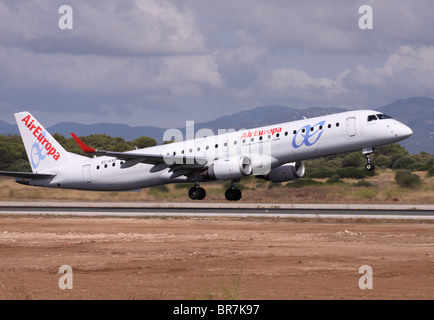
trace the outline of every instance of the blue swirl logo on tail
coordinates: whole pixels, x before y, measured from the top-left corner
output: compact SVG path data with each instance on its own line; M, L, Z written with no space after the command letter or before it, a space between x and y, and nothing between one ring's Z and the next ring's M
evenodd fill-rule
M292 145L295 149L300 148L303 144L307 146L311 146L315 144L320 138L324 132L324 128L325 120L319 122L313 126L309 125L309 124L299 129L294 136L293 140L292 141Z
M44 152L44 146L40 143L42 142L35 142L32 147L31 154L31 163L33 168L36 169L39 165L40 161L43 161L47 155L47 151ZM47 136L46 131L45 131L41 133L42 137L48 141L49 140L45 137Z

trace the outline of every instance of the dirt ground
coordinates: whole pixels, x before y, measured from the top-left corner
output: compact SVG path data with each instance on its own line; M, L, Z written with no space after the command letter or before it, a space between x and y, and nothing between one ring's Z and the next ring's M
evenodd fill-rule
M0 221L0 299L7 299L262 299L434 299L434 224L420 222L300 220L273 219L195 218L178 219L172 218L111 218L21 217L1 216ZM372 267L372 289L360 289L359 280L369 274L359 272L359 268L365 265ZM59 268L64 265L70 266L72 271L60 275ZM72 289L59 289L59 282L72 285Z

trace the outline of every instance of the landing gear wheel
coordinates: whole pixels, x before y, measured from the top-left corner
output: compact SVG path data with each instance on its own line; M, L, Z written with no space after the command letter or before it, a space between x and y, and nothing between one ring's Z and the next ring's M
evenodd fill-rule
M197 200L202 200L206 197L206 193L205 189L200 187L199 190L199 196Z
M371 162L371 158L370 154L366 154L366 163L367 161L366 167L365 165L366 170L370 171L374 171L375 169L375 165Z
M241 199L242 195L242 191L234 187L230 187L232 188L227 189L225 193L225 196L228 201L238 201Z
M202 200L206 197L206 193L205 189L198 186L194 186L189 190L188 194L190 198L190 199L195 200Z
M367 163L369 164L366 164L365 169L366 167L366 170L370 171L374 171L375 169L375 165L371 163Z

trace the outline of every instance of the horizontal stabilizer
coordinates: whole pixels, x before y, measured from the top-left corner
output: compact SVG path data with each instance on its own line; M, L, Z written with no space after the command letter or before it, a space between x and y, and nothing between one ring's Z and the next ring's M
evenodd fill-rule
M14 177L18 178L33 179L47 179L55 177L57 175L51 174L34 173L28 172L20 172L4 171L0 171L0 175Z

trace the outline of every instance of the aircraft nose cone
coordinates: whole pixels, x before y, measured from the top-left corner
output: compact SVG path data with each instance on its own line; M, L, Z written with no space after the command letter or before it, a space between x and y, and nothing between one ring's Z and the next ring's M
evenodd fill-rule
M409 127L401 123L399 126L398 134L400 139L402 140L407 138L411 136L413 134L413 130Z
M404 138L408 138L409 137L413 134L413 130L409 127L405 125L403 127L403 131L402 129L403 133L402 134Z

